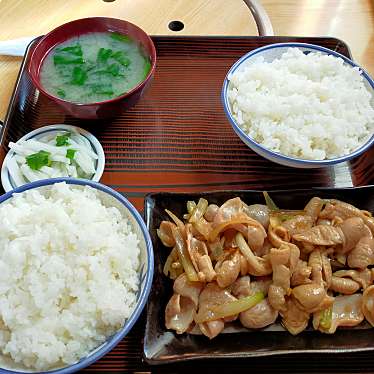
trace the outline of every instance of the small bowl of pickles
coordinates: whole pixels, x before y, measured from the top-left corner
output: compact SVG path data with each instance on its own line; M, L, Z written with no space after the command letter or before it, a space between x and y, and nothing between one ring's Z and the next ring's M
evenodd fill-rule
M112 18L100 17L92 17L73 21L60 26L50 32L39 40L33 50L28 70L35 86L44 95L56 103L66 112L75 117L85 119L98 119L112 117L129 108L135 104L149 85L155 69L156 59L155 47L150 37L139 27L127 21Z
M1 182L4 189L7 192L28 183L46 179L55 178L68 177L95 181L99 182L102 176L105 165L105 156L104 151L98 139L92 134L86 130L75 126L63 124L56 124L41 127L30 132L25 135L16 142L9 142L9 151L4 159L1 170Z

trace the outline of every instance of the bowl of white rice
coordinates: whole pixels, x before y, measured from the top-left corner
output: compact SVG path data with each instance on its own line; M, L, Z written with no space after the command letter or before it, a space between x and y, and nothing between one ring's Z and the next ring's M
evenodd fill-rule
M234 130L244 143L254 151L271 161L287 166L302 168L314 168L330 166L356 157L367 150L374 143L374 81L363 69L346 57L334 51L315 45L303 43L281 43L267 46L253 50L242 57L231 67L224 80L221 97L226 115Z
M142 218L135 208L121 194L106 186L96 182L71 178L56 178L43 180L24 185L0 197L0 371L4 373L35 372L72 373L87 367L115 347L131 329L144 307L151 287L153 274L153 251L150 237Z

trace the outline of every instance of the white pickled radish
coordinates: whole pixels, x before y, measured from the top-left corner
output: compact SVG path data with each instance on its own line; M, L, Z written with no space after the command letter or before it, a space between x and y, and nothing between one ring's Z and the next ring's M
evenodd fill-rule
M51 167L45 166L44 166L39 170L44 173L50 177L52 178L55 174L55 169Z
M15 157L10 157L10 158L7 165L8 170L11 177L13 179L17 186L19 186L25 184L26 182L24 178L16 160Z
M9 167L11 168L10 174L17 185L21 185L29 181L34 181L47 178L62 177L83 177L92 176L96 171L96 161L99 157L93 150L89 141L83 136L75 132L59 131L53 133L45 134L37 139L22 140L16 143L10 142L9 147L13 150L14 154ZM27 157L41 151L48 152L48 165L37 165L40 160L36 159L36 167L31 168L28 164ZM62 136L66 135L68 140L66 145L57 146L56 143L57 136ZM68 150L76 151L69 155Z
M78 175L77 176L77 171L76 167L75 167L71 165L66 165L66 170L67 168L68 174L72 177L77 177Z
M66 151L66 147L60 147L54 146L32 139L25 141L30 149L31 148L34 152L40 152L38 151L43 150L55 155L65 155Z
M28 179L30 182L34 182L42 179L46 179L49 177L46 174L39 171L30 169L27 164L24 164L20 166L20 169L23 174L27 180Z
M75 155L75 160L85 173L90 174L94 173L95 171L94 165L92 159L86 154L79 151L77 151Z
M96 159L99 157L90 149L84 144L80 144L77 142L72 138L70 140L71 148L83 151L83 152L88 154L91 158ZM82 139L84 139L83 136Z
M52 155L51 153L50 157L51 161L60 162L67 164L70 164L71 160L69 159L65 156L57 155Z
M30 149L22 143L18 143L10 142L8 147L19 155L25 156L32 153L32 149Z

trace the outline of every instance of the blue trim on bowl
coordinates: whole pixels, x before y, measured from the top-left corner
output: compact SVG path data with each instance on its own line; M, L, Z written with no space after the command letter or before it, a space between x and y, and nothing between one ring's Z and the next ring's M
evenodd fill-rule
M85 186L87 185L93 188L106 193L119 201L128 209L139 225L144 236L147 252L147 269L145 285L140 295L140 301L136 306L130 317L125 321L125 325L115 334L99 349L91 355L82 359L78 362L72 365L63 368L39 373L48 373L69 374L82 369L92 364L102 357L115 347L129 332L139 317L145 305L149 295L152 284L154 269L154 264L153 247L152 242L144 221L136 209L126 198L116 191L109 187L97 182L64 177L66 178L54 178L42 180L26 184L6 193L0 197L0 204L12 197L14 193L19 193L40 187L51 185L55 183L65 182L68 184ZM22 374L27 372L9 370L0 368L0 374Z
M228 77L234 72L248 59L266 50L277 48L298 47L307 48L329 54L342 59L346 63L353 67L357 67L361 70L361 74L370 85L374 92L374 80L369 76L365 70L351 60L339 53L324 47L306 43L278 43L258 48L246 54L233 64L226 75L223 84L221 92L221 101L223 105L224 111L234 131L241 139L244 143L247 141L255 148L259 148L272 159L281 160L290 164L296 164L302 167L304 165L327 166L350 160L360 155L373 145L374 141L374 133L366 143L351 153L337 158L324 160L308 160L291 157L272 151L258 143L245 133L236 122L231 113L227 92L228 91L229 81Z

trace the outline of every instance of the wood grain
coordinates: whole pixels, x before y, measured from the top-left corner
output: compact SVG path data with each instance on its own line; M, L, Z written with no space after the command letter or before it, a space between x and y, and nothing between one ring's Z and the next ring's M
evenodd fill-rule
M91 16L107 16L123 18L135 23L153 35L168 35L176 33L168 29L168 23L173 20L180 20L185 24L185 28L177 34L190 35L257 35L256 27L243 0L119 0L112 2L105 2L101 0L26 0L1 0L0 5L0 41L26 36L44 34L56 26L73 19ZM264 0L262 2L272 21L276 35L305 36L331 36L343 39L351 48L355 60L374 75L374 2L369 0ZM20 58L0 56L0 77L1 81L0 104L0 120L4 117L21 62Z

